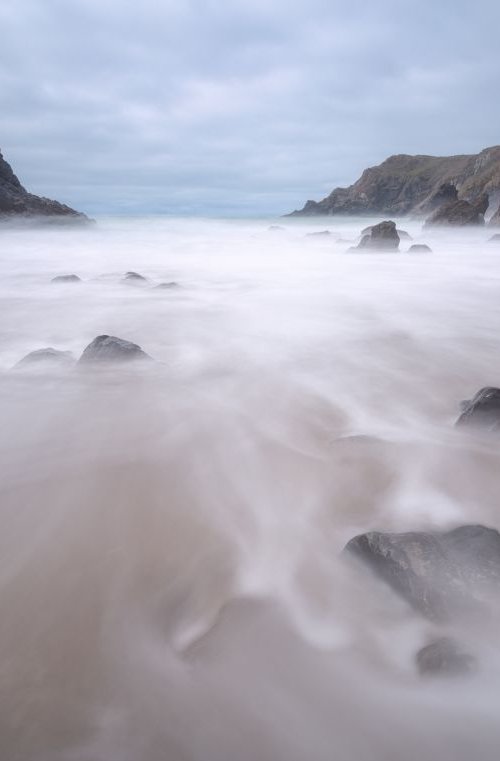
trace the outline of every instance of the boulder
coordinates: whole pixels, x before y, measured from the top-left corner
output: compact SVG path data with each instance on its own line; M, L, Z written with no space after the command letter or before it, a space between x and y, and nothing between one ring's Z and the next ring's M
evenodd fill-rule
M388 250L398 250L400 239L396 229L396 224L392 221L384 221L371 227L367 233L362 236L361 240L356 248L361 249Z
M346 545L345 552L361 561L420 613L433 620L446 620L466 611L476 613L481 610L494 588L497 596L500 579L500 535L497 530L479 525L466 525L444 533L429 532L388 533L370 532L355 537Z
M488 194L484 194L476 200L471 202L464 200L454 200L439 206L435 212L426 220L425 226L437 226L441 225L464 226L473 226L484 225L485 221L484 216L489 204Z
M24 368L30 366L52 365L53 366L67 366L74 363L74 357L70 351L65 351L57 350L51 347L48 347L32 351L20 360L15 366L15 368Z
M408 250L409 253L417 253L432 252L432 250L428 245L424 244L412 244Z
M140 346L136 344L114 336L104 335L100 335L93 340L84 350L79 360L79 364L110 363L120 363L141 360L151 360L150 356L144 352Z
M417 668L422 676L461 676L469 674L475 670L477 666L476 658L468 653L454 640L448 637L442 637L430 643L417 652L416 657Z
M401 239L405 239L412 240L412 236L407 232L401 229L397 228L397 232L400 238ZM361 238L362 236L370 234L374 226L372 225L365 228L361 231Z
M473 398L462 403L462 413L456 422L456 426L468 426L481 428L492 431L497 431L500 427L500 389L495 387L484 387L477 392Z
M68 275L60 275L52 278L51 283L76 283L81 282L81 278L73 273Z

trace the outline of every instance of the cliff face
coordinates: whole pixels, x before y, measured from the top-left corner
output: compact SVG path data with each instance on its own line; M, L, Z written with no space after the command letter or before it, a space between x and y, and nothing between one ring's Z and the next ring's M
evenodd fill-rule
M500 145L483 150L480 154L445 157L399 155L391 156L380 165L366 169L358 180L348 188L337 188L327 197L319 202L308 201L302 210L292 212L289 216L302 216L352 214L374 214L398 216L408 214L425 215L433 210L437 193L442 186L448 184L455 186L461 199L475 201L486 192L490 196L490 203L495 209L500 202Z
M86 215L58 202L31 194L23 187L10 166L4 159L0 151L0 219L6 219L18 217L34 217L38 216L59 218L69 221L88 221Z

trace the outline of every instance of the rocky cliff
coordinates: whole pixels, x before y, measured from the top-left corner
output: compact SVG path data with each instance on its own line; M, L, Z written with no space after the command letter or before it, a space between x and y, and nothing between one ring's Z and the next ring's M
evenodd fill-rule
M490 212L497 209L500 203L500 145L483 150L479 154L444 157L399 155L391 156L378 166L366 169L358 180L349 187L336 189L322 201L307 201L303 209L292 212L289 216L339 215L348 214L398 216L411 214L421 216L429 214L436 206L436 197L444 186L454 186L458 191L460 199L475 202L485 193L489 196Z
M0 220L21 217L33 217L56 218L61 221L82 222L89 221L86 215L58 202L31 194L24 188L10 166L5 160L0 151Z

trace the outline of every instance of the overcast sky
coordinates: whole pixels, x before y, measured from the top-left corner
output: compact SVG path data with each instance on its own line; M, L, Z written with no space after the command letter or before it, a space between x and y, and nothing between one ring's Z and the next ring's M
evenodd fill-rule
M301 206L309 198L320 199L335 186L352 183L366 166L377 164L391 153L470 153L500 142L500 3L496 0L377 0L37 0L0 0L0 148L28 189L68 203L89 213L150 212L220 214L282 213Z

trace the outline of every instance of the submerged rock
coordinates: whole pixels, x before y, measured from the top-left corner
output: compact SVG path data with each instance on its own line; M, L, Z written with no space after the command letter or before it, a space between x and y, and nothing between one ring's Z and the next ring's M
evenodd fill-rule
M163 282L153 287L156 289L174 289L180 287L178 283L174 281L170 281L172 282Z
M81 278L73 273L68 275L60 275L55 277L50 281L53 283L74 283L81 282Z
M424 532L392 533L370 532L355 537L346 546L345 551L367 565L396 592L418 611L431 619L442 620L467 610L476 612L485 601L492 588L496 589L500 580L500 535L497 530L479 525L466 525L444 533Z
M268 227L268 231L283 231L285 228L281 226L277 225L271 225Z
M420 253L428 252L432 252L432 249L426 244L412 244L408 250L409 253L415 253L422 252Z
M500 233L495 234L489 238L488 242L491 242L500 243Z
M447 637L443 637L430 643L417 652L416 657L416 661L417 667L421 675L430 676L462 676L472 673L477 667L477 662L475 657L463 650L459 644L453 639Z
M15 368L23 368L29 366L38 366L46 364L61 366L67 366L74 363L74 359L73 354L69 351L65 351L57 350L51 347L41 348L43 349L34 350L21 359L15 366Z
M392 250L397 250L399 247L400 239L396 228L396 224L392 221L384 221L376 225L366 228L360 242L356 248L361 249Z
M144 352L140 346L136 344L114 336L104 335L100 335L93 340L84 350L79 360L80 364L127 362L139 360L151 360L150 356Z
M495 387L484 387L477 392L473 398L462 403L462 413L456 422L456 426L465 426L478 427L493 431L498 430L500 426L500 389Z
M145 277L138 273L133 271L128 271L130 272L126 272L123 279L127 281L143 282L147 282L147 279Z
M306 233L306 237L321 237L330 236L332 233L328 230L324 230L322 231L318 231L314 232Z

